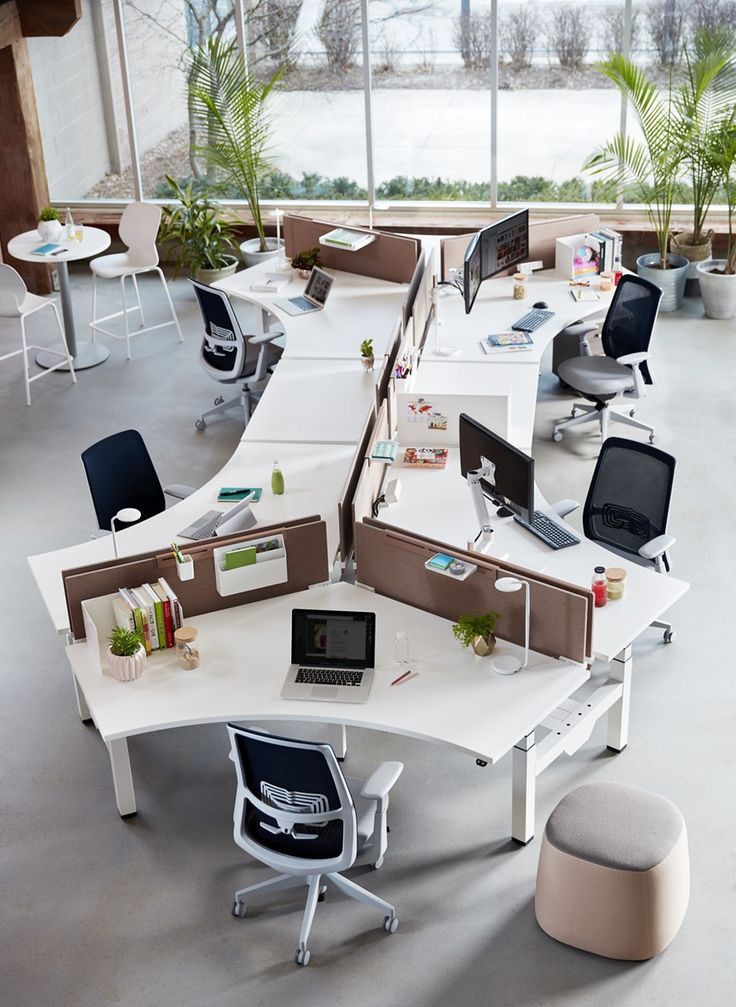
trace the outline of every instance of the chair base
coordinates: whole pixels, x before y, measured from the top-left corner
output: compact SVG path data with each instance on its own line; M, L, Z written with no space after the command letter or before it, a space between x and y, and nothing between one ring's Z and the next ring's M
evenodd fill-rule
M299 965L306 966L309 962L311 955L307 946L309 935L316 911L318 901L322 901L328 887L322 881L331 882L344 894L384 913L383 928L389 933L396 932L399 922L393 905L375 895L338 873L303 875L280 874L266 881L253 885L235 892L232 914L240 919L246 915L245 896L269 890L277 890L305 886L309 888L299 938L299 943L293 960Z
M203 412L195 422L197 430L204 430L207 424L206 419L211 416L218 415L222 412L237 406L243 409L246 428L251 415L265 388L265 381L264 388L255 389L247 385L242 388L239 396L226 400L219 396L214 400L214 406Z
M625 413L607 404L600 406L596 404L576 403L572 408L572 416L554 425L553 439L558 442L562 440L563 431L571 427L597 421L600 427L601 439L605 440L608 433L608 425L609 421L622 423L629 426L649 432L649 443L655 443L655 427L634 418L635 408L628 408Z

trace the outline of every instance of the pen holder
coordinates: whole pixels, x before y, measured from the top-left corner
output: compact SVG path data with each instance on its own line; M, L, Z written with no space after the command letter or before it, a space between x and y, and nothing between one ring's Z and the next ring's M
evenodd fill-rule
M194 562L191 556L186 556L183 563L176 562L176 567L178 576L181 581L189 581L194 579Z

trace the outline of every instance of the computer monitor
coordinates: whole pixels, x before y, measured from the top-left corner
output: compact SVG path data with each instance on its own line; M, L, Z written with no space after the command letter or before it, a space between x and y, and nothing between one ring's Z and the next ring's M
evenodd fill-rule
M491 482L486 479L480 480L484 493L500 506L498 516L510 516L511 512L519 515L530 523L534 513L534 460L463 412L459 418L459 440L461 475L466 478L469 472L476 471L489 461L495 468Z
M470 313L481 282L527 259L529 254L528 210L524 209L490 225L479 232L471 241L466 250L464 264L464 293L465 313Z

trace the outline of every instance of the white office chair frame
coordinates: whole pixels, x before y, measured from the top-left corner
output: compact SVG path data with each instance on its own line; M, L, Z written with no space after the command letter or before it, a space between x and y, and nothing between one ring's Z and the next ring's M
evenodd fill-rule
M90 265L93 275L93 295L92 318L90 325L92 342L96 342L96 333L100 332L112 338L126 341L126 357L131 360L131 337L172 325L176 327L180 343L184 339L163 272L160 267L156 242L161 216L161 208L153 204L138 202L127 205L120 219L119 236L129 249L126 253L101 256L91 261ZM172 316L170 320L162 323L146 326L136 277L147 272L155 272L161 281ZM121 289L122 310L97 317L97 284L98 274L103 278L113 279L119 277ZM121 335L106 328L100 323L121 317L124 323L124 331ZM131 277L136 304L127 307L125 279ZM135 311L139 312L140 322L138 329L131 332L128 315ZM104 269L107 262L115 274L104 278L96 269Z
M77 383L72 357L69 352L63 325L55 302L29 293L21 276L14 268L6 264L0 263L0 318L18 318L21 335L21 348L0 356L0 362L20 354L23 358L26 405L31 406L31 383L62 367L68 367L73 383ZM50 308L54 313L64 351L27 343L25 327L25 318L44 308ZM29 372L28 355L33 349L60 357L60 361L32 376Z
M304 813L296 807L294 811L265 802L248 788L244 779L236 744L237 728L228 725L231 746L230 757L236 768L237 788L234 809L234 841L247 853L281 873L266 881L236 891L232 911L234 916L241 918L246 915L245 897L263 891L279 890L307 885L308 893L294 961L305 967L311 958L307 943L318 903L328 889L322 880L331 882L346 895L384 913L383 929L395 934L399 923L394 906L338 873L352 866L358 859L372 863L375 869L380 868L387 846L387 828L386 817L391 789L403 770L403 763L385 762L378 766L365 782L344 777L332 747L328 744L319 745L329 763L340 805L333 810ZM246 801L277 822L278 830L308 842L314 835L299 835L299 826L320 825L339 818L343 824L342 855L326 860L304 860L267 849L253 841L243 829L243 811ZM357 816L351 788L365 800L376 803L374 829L366 845L358 849ZM303 743L274 737L274 745L301 748Z

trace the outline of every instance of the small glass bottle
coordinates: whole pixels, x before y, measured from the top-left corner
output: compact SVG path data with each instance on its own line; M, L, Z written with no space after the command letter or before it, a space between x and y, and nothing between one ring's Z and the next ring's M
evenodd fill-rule
M591 586L594 596L595 607L605 607L607 600L607 581L605 568L597 565L594 569L594 573Z
M513 300L525 300L527 289L526 285L528 277L526 273L519 272L513 275Z
M274 495L280 495L284 494L285 487L284 482L284 477L278 461L274 461L271 478L271 490Z
M397 666L406 666L409 662L409 640L405 631L401 630L396 632L394 640L394 660Z
M197 636L197 630L193 627L183 626L176 630L174 634L176 653L181 667L187 670L192 670L200 665L199 650L194 646Z
M620 600L624 597L626 572L623 568L614 568L606 568L607 588L607 599L613 601Z
M67 241L74 240L75 234L75 227L74 222L70 208L68 206L65 213L65 236Z

